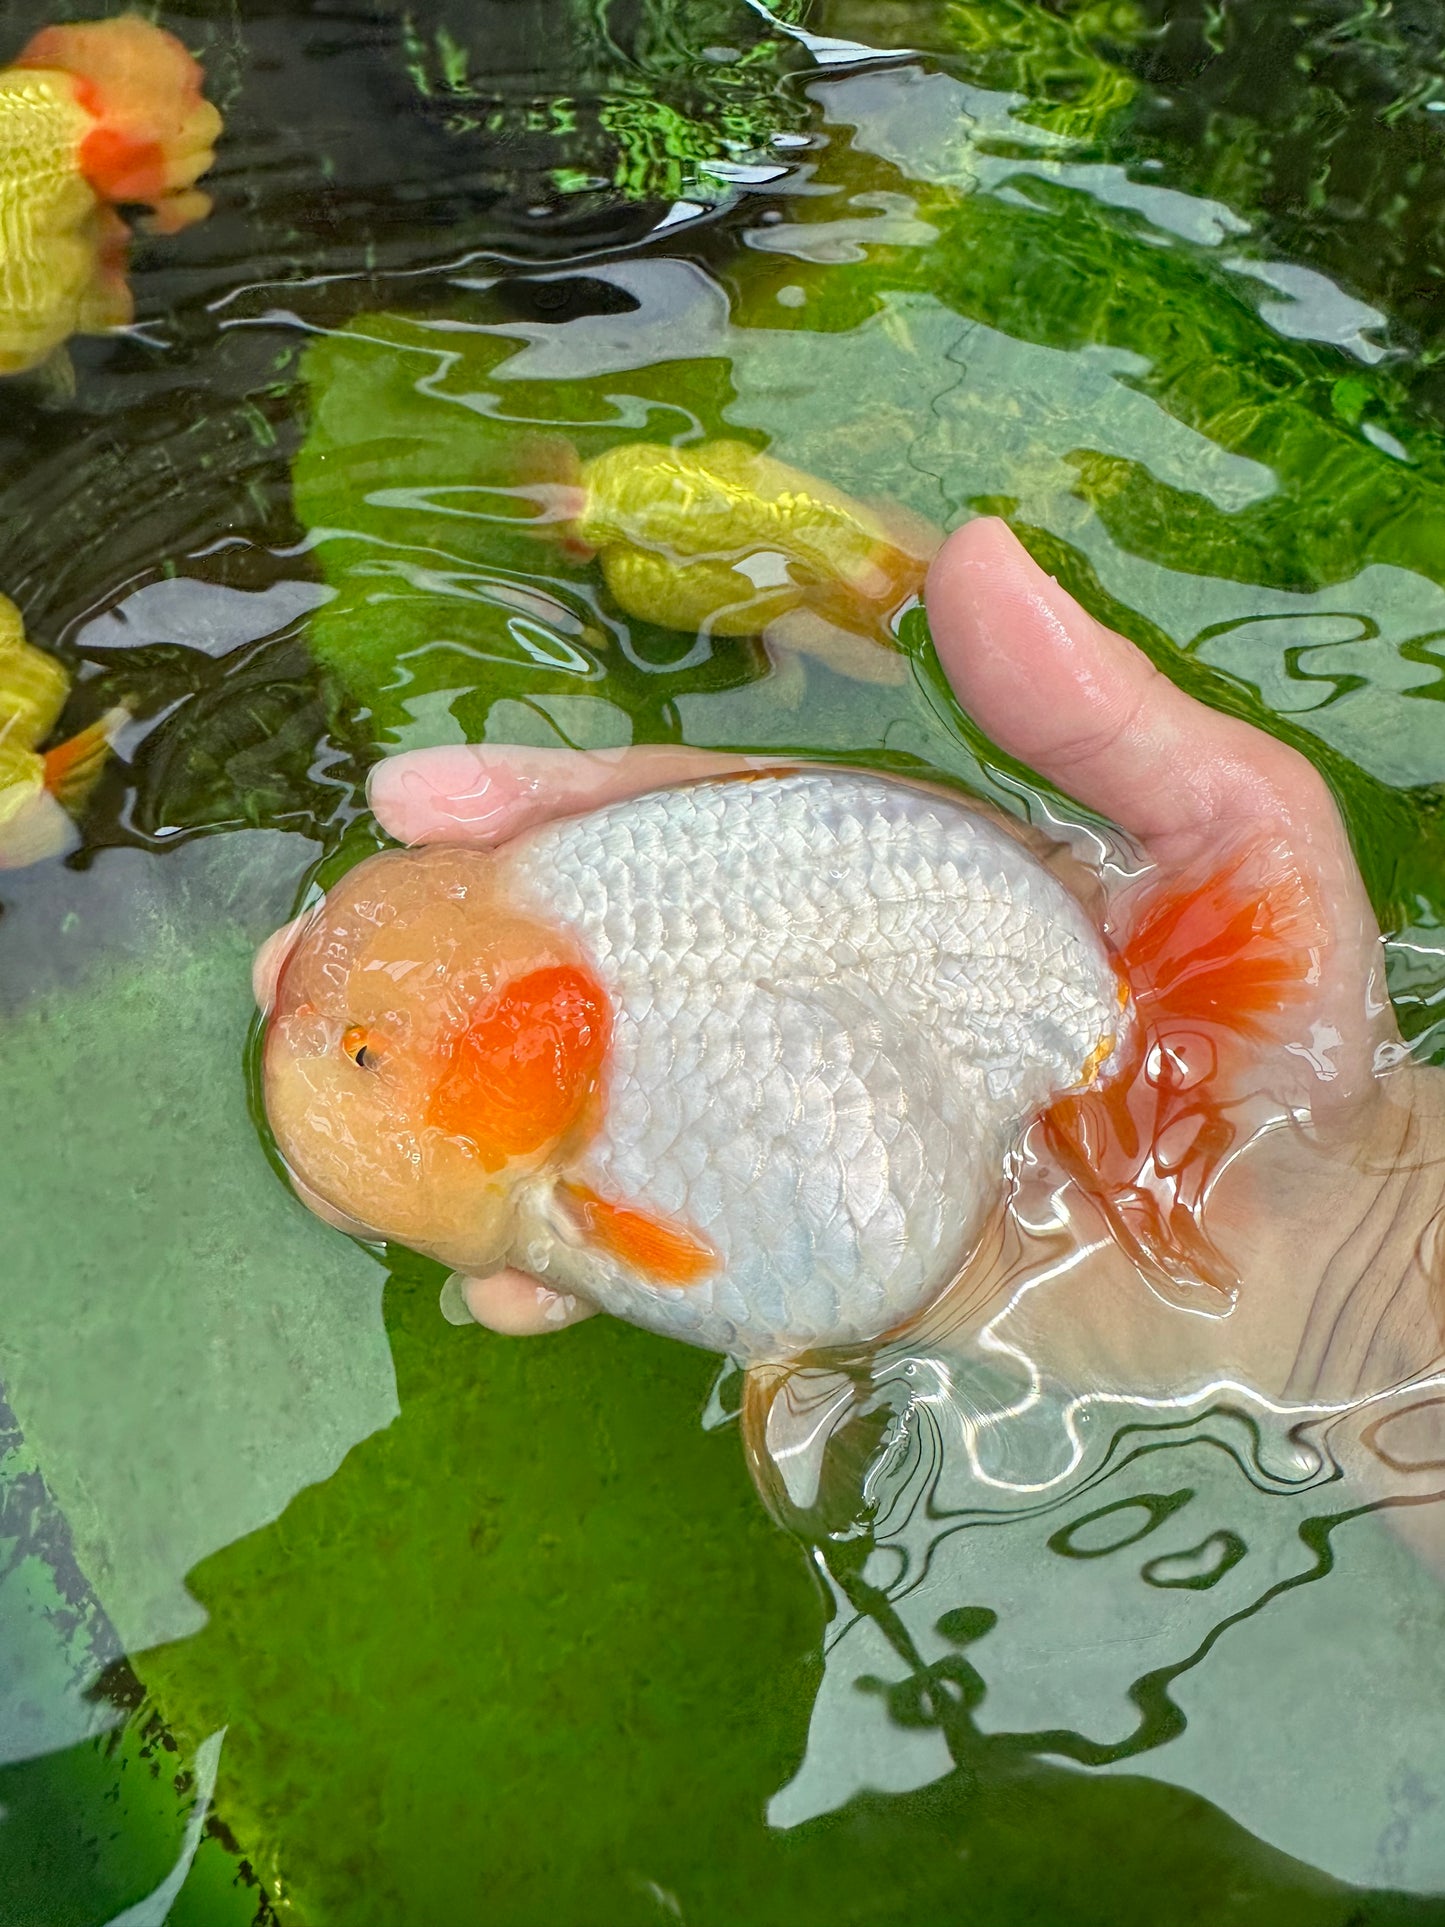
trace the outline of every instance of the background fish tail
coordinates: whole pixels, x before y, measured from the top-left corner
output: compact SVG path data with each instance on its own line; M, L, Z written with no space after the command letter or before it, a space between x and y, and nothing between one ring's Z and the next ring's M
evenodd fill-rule
M45 788L73 813L82 807L95 787L119 730L129 718L129 710L119 706L44 755Z

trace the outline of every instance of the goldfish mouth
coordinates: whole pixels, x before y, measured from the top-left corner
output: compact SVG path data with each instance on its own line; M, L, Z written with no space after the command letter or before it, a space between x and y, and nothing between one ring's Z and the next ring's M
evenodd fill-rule
M288 1163L286 1173L293 1190L301 1203L320 1219L346 1235L368 1244L377 1244L383 1240L384 1233L331 1203L306 1182Z

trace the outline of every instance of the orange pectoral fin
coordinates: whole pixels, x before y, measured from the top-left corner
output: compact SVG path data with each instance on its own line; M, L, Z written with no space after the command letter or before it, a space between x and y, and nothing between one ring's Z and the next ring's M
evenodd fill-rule
M505 1159L542 1150L572 1128L597 1090L610 1037L611 1019L605 989L585 969L569 965L538 968L501 986L442 1049L442 1071L432 1091L426 1122L470 1143L485 1158Z
M579 1225L591 1243L651 1281L680 1287L694 1284L718 1268L717 1254L687 1227L604 1198L584 1184L572 1180L559 1187L575 1211Z

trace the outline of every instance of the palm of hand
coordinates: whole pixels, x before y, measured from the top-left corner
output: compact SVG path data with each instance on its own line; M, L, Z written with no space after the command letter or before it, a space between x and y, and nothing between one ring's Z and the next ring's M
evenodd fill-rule
M1383 985L1379 934L1340 819L1321 777L1292 749L1183 695L1130 644L1098 624L1034 564L1002 524L981 520L950 537L933 564L926 598L940 660L963 705L998 744L1128 833L1162 880L1187 876L1228 848L1282 853L1308 889L1316 927L1309 977L1292 1012L1290 1047L1273 1046L1267 1083L1275 1124L1227 1162L1209 1196L1210 1235L1238 1271L1243 1287L1228 1318L1185 1318L1147 1289L1104 1227L1083 1208L1072 1213L1069 1299L1040 1297L1029 1322L1055 1373L1084 1380L1189 1379L1204 1371L1242 1378L1272 1396L1357 1398L1426 1369L1440 1350L1440 1309L1431 1233L1438 1196L1439 1079L1412 1067L1378 1075L1403 1055ZM390 759L375 771L371 801L381 824L401 842L500 843L525 828L673 782L763 765L755 759L657 747L596 754L487 747L430 750ZM509 1270L461 1285L471 1315L502 1332L551 1331L591 1311ZM945 1305L949 1319L975 1323L1016 1285L1031 1261L1014 1238L979 1256ZM266 1003L286 944L284 932L257 959L257 993Z

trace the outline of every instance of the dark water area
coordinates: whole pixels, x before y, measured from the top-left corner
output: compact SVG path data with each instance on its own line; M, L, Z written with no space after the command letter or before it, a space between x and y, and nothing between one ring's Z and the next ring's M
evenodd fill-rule
M1002 513L1047 568L1191 692L1303 749L1336 793L1381 923L1400 1027L1421 1060L1445 1060L1445 306L1445 23L1433 5L1122 0L418 0L415 6L233 3L163 7L225 118L204 223L135 242L131 328L67 344L68 366L0 381L0 587L75 677L63 731L125 703L131 714L68 857L0 874L0 1277L0 1921L20 1927L788 1922L1310 1927L1445 1922L1445 1606L1439 1577L1352 1483L1378 1414L1272 1401L1237 1384L1061 1397L1029 1380L1027 1330L968 1354L918 1352L880 1379L866 1508L769 1516L738 1450L736 1375L703 1354L602 1318L535 1348L443 1322L439 1267L357 1246L309 1217L274 1176L248 1081L251 953L323 874L375 842L364 775L388 751L462 740L598 748L653 741L818 755L951 782L1043 823L1090 821L994 748L942 687L920 617L908 618L902 678L881 686L749 638L698 640L628 615L593 570L536 543L506 498L538 437L565 432L587 456L624 441L741 438L841 487L950 526ZM0 64L39 26L94 9L12 0L0 20ZM1407 1503L1437 1503L1426 1463Z

